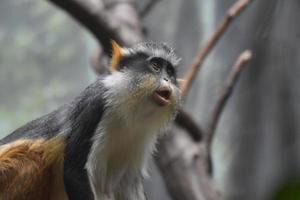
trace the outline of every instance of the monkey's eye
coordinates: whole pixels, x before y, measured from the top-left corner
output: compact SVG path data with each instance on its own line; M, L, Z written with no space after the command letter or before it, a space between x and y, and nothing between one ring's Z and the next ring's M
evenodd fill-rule
M150 63L152 68L155 72L159 72L161 69L161 68L158 62L154 59L150 60Z
M174 69L172 67L168 66L166 70L167 74L171 76L175 75L174 74Z

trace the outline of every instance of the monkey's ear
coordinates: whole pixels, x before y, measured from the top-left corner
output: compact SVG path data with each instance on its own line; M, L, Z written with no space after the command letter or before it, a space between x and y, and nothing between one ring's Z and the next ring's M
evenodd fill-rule
M112 73L118 70L119 69L119 65L121 58L122 60L123 55L123 51L122 47L119 46L116 41L112 40L112 55L110 67L110 72Z

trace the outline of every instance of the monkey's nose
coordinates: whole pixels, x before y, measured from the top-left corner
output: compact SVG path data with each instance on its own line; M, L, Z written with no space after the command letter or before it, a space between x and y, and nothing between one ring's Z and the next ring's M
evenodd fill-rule
M159 87L157 91L161 91L160 92L162 95L163 96L167 99L169 99L171 95L172 91L169 79L167 79L165 78L162 82L161 86Z

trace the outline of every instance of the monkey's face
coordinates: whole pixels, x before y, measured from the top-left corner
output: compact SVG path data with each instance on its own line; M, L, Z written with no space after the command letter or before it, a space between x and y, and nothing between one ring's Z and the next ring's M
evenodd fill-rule
M134 98L139 101L148 101L158 107L162 108L167 108L171 109L177 105L180 97L179 90L177 86L176 77L176 72L174 66L168 61L163 58L154 56L149 56L140 54L130 58L126 58L122 60L121 65L122 66L120 71L127 74L131 81L128 88L130 95Z
M118 105L120 105L120 113L126 113L126 118L131 118L133 117L128 115L133 115L137 118L144 118L156 121L165 122L172 118L180 101L180 91L176 81L175 59L173 52L162 44L154 46L147 43L135 49L122 49L123 53L118 62L113 61L112 63L118 65L117 70L113 71L110 76L115 78L109 82L114 82L114 88L121 88L118 93Z

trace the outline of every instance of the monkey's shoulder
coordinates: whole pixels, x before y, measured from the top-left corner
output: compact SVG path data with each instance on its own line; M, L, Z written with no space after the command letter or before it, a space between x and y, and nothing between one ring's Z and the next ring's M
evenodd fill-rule
M93 111L97 108L99 113L104 107L103 94L105 90L101 80L101 77L97 81L90 85L82 92L75 98L69 103L65 104L61 106L57 109L26 124L20 127L7 136L0 140L0 145L6 144L22 138L32 139L39 138L49 139L52 138L60 133L68 134L72 130L72 126L76 126L82 122L85 122L87 118L92 117Z
M7 136L0 140L0 145L6 144L20 139L33 139L40 138L49 139L57 135L61 129L63 125L63 121L62 119L64 118L65 112L67 106L65 105L60 108L50 113L31 121L24 125L20 127Z

